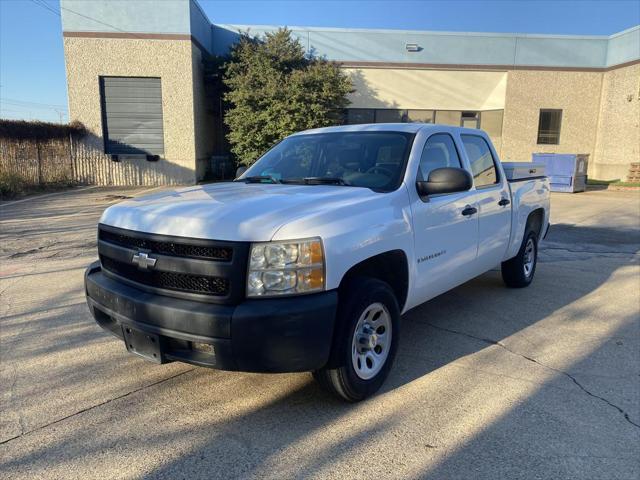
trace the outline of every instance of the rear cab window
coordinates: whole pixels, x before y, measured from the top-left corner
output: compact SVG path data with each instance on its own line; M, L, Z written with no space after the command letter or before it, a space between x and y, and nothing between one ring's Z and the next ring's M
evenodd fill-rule
M476 188L488 187L499 183L499 176L494 157L488 144L483 137L476 135L463 135L461 137L464 148L470 163L474 184Z

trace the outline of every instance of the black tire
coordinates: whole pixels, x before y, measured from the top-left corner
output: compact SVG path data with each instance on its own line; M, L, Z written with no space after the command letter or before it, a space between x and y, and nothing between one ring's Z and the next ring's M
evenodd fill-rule
M332 368L325 367L312 373L320 385L333 394L349 402L361 401L375 393L381 386L388 375L394 361L398 345L400 312L397 300L390 286L386 283L376 279L365 277L351 279L341 290L336 322L337 333L333 347L338 367ZM386 323L390 325L390 339L385 359L379 363L380 369L370 378L361 378L362 372L358 373L354 364L362 365L352 357L356 327L360 327L359 321L366 311L373 319L378 313L378 318L382 317ZM377 338L378 329L371 330L372 323L367 329ZM369 350L372 355L375 351L375 346ZM385 307L377 312L380 304ZM381 336L386 332L383 328ZM357 347L361 348L360 342Z
M511 259L506 261L501 264L502 279L508 287L515 288L520 288L527 287L532 281L536 270L538 253L538 234L532 230L528 230L523 239L521 246L517 255ZM528 248L531 244L533 249L532 256L532 265L528 270L524 265L531 259L528 255Z

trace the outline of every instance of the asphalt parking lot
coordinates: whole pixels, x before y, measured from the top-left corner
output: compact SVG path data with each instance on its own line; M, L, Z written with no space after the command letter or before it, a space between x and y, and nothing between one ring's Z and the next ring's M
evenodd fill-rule
M640 473L640 193L599 191L552 195L552 230L543 246L534 284L525 290L507 290L494 270L410 312L404 317L400 353L388 381L376 397L356 405L344 404L322 392L308 374L268 375L222 372L175 363L156 367L127 353L122 343L98 329L85 304L82 284L84 267L96 258L95 225L103 208L123 197L141 194L146 189L88 188L0 205L0 478L285 478L574 479L638 479Z

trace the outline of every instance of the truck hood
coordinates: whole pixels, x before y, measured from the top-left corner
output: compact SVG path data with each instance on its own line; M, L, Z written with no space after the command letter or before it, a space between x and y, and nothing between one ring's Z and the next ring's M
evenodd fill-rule
M99 223L142 232L197 238L243 241L270 241L282 225L307 216L315 216L319 213L351 207L383 195L365 188L325 185L248 184L239 182L228 182L164 191L159 193L128 200L110 207L102 215Z

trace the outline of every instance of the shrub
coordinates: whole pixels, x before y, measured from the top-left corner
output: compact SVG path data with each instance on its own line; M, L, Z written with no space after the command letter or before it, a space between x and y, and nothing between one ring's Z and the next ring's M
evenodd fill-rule
M333 125L341 123L344 109L348 104L347 94L352 91L351 81L336 63L306 55L304 49L298 40L292 38L290 30L280 29L273 33L267 33L262 39L243 34L240 40L231 50L230 60L224 65L223 81L227 91L224 97L229 106L224 120L229 129L228 139L232 150L240 164L250 165L263 153L286 136L301 130Z
M0 200L10 199L22 193L26 190L26 183L22 177L14 173L0 171Z
M16 120L0 119L0 138L16 140L45 140L67 138L70 134L81 135L86 133L85 127L79 122L73 122L69 124L60 124L47 122L35 121Z

